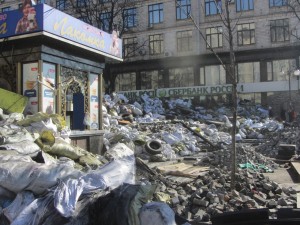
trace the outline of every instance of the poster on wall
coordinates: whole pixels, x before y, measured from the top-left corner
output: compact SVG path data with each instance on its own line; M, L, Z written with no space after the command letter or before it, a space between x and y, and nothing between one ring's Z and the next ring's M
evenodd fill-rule
M94 74L89 74L90 90L90 129L98 129L99 127L99 117L98 119L99 112L99 107L98 88L98 75Z
M28 0L27 3L22 5L19 9L7 11L0 13L0 38L2 38L25 34L42 31L43 29L43 4L36 5L32 5Z
M43 69L42 76L43 74L42 81L42 89L41 87L42 95L42 111L48 114L52 114L55 113L55 86L56 78L55 80L56 74L56 68L54 64L46 63L44 61L43 65Z
M31 63L23 64L23 95L29 97L29 100L24 112L25 115L32 115L38 112L38 84L37 80L38 76L38 64L36 61L35 63Z

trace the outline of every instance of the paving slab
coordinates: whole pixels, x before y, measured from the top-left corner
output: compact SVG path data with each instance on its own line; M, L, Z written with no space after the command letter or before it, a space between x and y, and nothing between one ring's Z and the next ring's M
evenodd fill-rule
M300 192L300 183L296 176L295 171L294 172L292 168L279 168L274 170L274 173L264 173L265 177L269 177L269 179L279 184L280 187L290 187L294 188L297 192Z

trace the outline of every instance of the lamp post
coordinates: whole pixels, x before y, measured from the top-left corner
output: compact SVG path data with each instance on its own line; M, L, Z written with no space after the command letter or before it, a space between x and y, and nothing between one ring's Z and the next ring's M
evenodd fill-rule
M289 78L289 103L288 107L289 113L289 122L292 122L293 118L292 114L290 114L294 111L294 107L292 103L291 96L291 76L293 75L297 77L298 85L298 92L299 90L299 80L300 70L298 69L294 70L290 70L288 74Z
M298 85L298 92L299 90L299 82L300 70L298 69L294 70L289 70L288 73L289 89L289 104L291 104L291 76L293 75L297 77Z
M298 69L294 71L294 75L297 76L298 86L297 90L298 90L299 93L299 82L300 70Z

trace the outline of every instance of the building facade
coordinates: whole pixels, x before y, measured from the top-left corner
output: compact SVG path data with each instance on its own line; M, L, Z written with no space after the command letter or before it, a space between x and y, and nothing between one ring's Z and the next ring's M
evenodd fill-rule
M229 62L229 50L228 33L224 25L225 0L146 0L144 1L129 1L134 5L123 9L124 17L122 30L123 50L124 62L110 63L106 69L110 77L108 81L112 91L122 92L131 98L137 97L146 92L153 96L166 97L179 97L198 99L201 103L208 100L227 101L230 93L230 79L225 69ZM231 0L229 6L233 37L238 85L239 98L249 100L255 103L273 106L277 115L282 108L287 108L287 103L292 102L297 111L300 111L299 100L299 78L298 74L299 62L299 20L286 0ZM45 1L45 3L57 8L66 5L68 0ZM2 11L7 9L8 1L14 3L14 8L18 5L16 1L5 0L5 4L1 4Z

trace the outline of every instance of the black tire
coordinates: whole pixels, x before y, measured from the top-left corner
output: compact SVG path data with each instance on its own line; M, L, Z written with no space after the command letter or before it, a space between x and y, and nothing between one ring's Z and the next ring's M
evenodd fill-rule
M162 147L161 143L157 140L151 140L147 142L146 141L145 149L149 154L154 155L161 154L162 148Z

